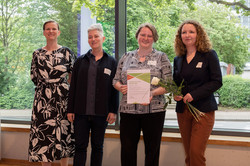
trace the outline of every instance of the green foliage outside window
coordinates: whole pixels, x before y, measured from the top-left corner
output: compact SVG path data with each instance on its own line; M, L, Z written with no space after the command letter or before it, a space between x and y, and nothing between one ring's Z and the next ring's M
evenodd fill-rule
M29 80L20 80L21 83L16 85L13 85L8 88L11 89L5 92L7 93L2 94L2 96L0 98L0 108L5 109L28 109L32 108L32 105L34 97L34 87L33 83ZM19 82L18 80L17 82Z
M234 76L230 75L228 76L224 76L223 79L223 86L217 91L219 94L219 100L220 104L224 106L238 108L242 108L247 107L245 108L250 108L250 79L244 79L239 76Z
M45 39L42 33L42 26L43 22L51 19L58 21L60 25L61 34L59 38L59 44L67 46L77 53L77 14L80 13L80 8L84 3L98 19L97 21L103 24L105 37L104 49L111 55L114 55L114 47L115 39L114 32L115 12L114 5L115 0L100 0L92 2L88 0L22 0L18 1L12 0L2 0L0 7L9 10L0 10L1 16L0 23L0 108L31 108L34 95L34 86L30 79L30 65L33 51L45 45ZM233 64L236 68L237 73L241 73L245 63L250 59L248 48L249 46L249 39L247 36L249 30L238 25L239 19L233 15L231 10L223 5L201 0L127 0L127 51L133 50L139 47L135 38L135 33L139 25L145 22L149 22L155 25L159 35L159 39L154 47L158 50L166 53L172 63L175 56L173 47L176 30L181 22L190 18L195 19L203 24L208 33L213 44L213 48L217 51L220 61ZM223 99L224 93L220 93L220 100L222 105L229 105ZM242 103L243 104L234 104L238 107L250 106Z
M72 3L68 2L68 0L22 0L18 1L14 0L2 0L0 6L1 10L0 27L0 108L5 109L18 109L31 108L34 96L34 86L30 79L30 67L32 56L34 50L42 47L46 45L42 27L43 23L48 20L56 20L60 25L61 34L59 38L59 44L70 47L76 54L77 48L77 16L76 12L72 12Z

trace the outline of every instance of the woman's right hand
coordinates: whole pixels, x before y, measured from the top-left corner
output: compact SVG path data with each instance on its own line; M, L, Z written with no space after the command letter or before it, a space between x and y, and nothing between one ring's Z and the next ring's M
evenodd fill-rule
M179 101L183 99L183 97L181 96L174 96L174 100L177 101Z
M123 94L127 94L127 85L120 85L120 89L119 87L120 90L119 91Z
M118 80L118 82L116 82L115 86L114 84L115 89L116 89L122 93L123 95L126 94L127 94L127 85L125 85L121 84Z

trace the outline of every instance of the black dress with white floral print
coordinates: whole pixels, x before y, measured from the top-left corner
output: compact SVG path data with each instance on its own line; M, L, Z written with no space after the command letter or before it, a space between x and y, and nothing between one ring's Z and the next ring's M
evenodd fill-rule
M35 51L34 50L31 66L31 78L35 85L35 94L32 112L29 146L29 162L51 162L55 160L59 160L66 157L72 157L74 153L73 125L68 121L66 116L68 96L69 87L68 78L68 74L72 72L73 65L75 57L72 51L65 46L53 51L48 51L41 48Z

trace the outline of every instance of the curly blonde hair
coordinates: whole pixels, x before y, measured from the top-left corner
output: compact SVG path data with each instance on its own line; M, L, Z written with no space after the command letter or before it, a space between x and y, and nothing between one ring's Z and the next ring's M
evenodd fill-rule
M187 50L186 47L183 42L181 38L182 29L185 24L191 24L195 26L197 33L197 37L195 45L196 45L197 51L202 52L207 52L212 49L212 45L206 32L202 25L198 22L194 20L187 20L183 22L179 27L176 34L174 46L176 55L178 56L182 56L186 54Z

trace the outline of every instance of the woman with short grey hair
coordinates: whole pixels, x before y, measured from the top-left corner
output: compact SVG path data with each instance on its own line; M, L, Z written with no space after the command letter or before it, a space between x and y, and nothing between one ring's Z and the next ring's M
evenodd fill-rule
M75 143L76 145L74 161L74 166L84 166L86 163L87 153L87 149L89 141L89 135L91 135L91 153L90 166L102 166L104 136L107 125L115 122L118 108L118 92L113 88L112 83L116 70L117 64L116 60L105 52L102 47L103 43L105 40L101 24L94 24L88 28L88 42L91 48L87 53L80 56L75 62L72 74L72 80L70 87L68 110L68 114L67 115L69 120L74 123Z

